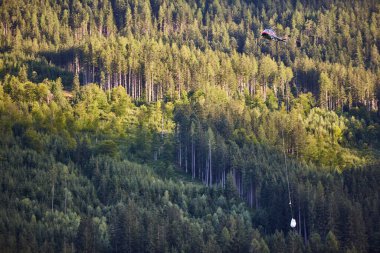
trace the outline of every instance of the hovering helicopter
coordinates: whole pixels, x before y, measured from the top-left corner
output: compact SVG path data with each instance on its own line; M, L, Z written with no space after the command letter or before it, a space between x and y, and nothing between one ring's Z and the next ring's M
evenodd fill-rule
M262 37L268 40L273 40L277 42L279 41L282 42L286 42L287 40L287 38L284 38L277 36L275 31L271 28L264 29L261 34Z
M287 37L282 37L278 36L274 30L275 29L269 28L265 28L261 33L262 38L263 38L270 41L283 42L286 44L288 40L289 36ZM301 43L300 39L296 39L296 43L297 47L301 47Z

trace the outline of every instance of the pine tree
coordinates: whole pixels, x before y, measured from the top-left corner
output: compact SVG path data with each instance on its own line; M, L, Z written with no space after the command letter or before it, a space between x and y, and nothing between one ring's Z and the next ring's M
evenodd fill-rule
M339 252L339 243L337 239L332 231L329 231L326 237L326 252L330 253L334 253Z
M72 90L77 93L77 91L78 93L80 89L80 85L79 76L80 75L76 74L75 73L73 81Z
M77 251L84 252L95 252L97 251L95 241L95 236L94 225L91 218L89 217L83 217L81 220L78 230L77 235L75 242L75 247Z

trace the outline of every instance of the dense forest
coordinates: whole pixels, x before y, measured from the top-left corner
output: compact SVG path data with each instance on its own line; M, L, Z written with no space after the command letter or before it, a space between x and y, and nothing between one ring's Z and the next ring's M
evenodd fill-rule
M0 252L313 252L380 252L380 53L380 4L377 0L341 1L289 0L283 1L231 0L2 0L0 7ZM266 27L273 27L279 35L287 38L287 43L266 42L259 34ZM296 228L290 226L291 218L296 220Z

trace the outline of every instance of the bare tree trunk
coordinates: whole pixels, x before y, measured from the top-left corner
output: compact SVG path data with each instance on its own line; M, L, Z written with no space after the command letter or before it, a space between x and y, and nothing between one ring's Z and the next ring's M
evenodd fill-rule
M151 100L149 101L155 101L155 94L154 94L155 92L153 80L153 73L151 73L151 74L150 78L151 77L150 81L151 89Z
M195 150L193 136L192 137L192 179L196 178L195 177Z
M210 175L210 187L212 184L212 161L211 146L211 140L209 140L209 167L210 173L209 171Z
M65 178L65 186L66 184L65 194L64 205L65 215L67 212L67 178Z
M299 232L298 230L299 235L303 235L301 233L302 224L301 223L301 214L300 205L300 201L298 201L298 224L299 222L298 226Z
M181 169L182 167L182 151L181 140L179 140L179 165Z
M222 182L223 188L225 188L226 180L226 174L225 167L223 172L222 179L223 184Z
M203 171L201 169L201 165L199 162L198 167L198 177L200 180L201 176L201 172L203 175Z
M137 74L137 78L136 93L136 99L140 97L139 93L141 85L143 84L141 84L141 80L140 76L141 78L141 73L139 73Z
M207 158L206 159L206 165L205 163L206 170L205 177L205 181L204 181L207 186L209 185L209 162Z
M135 95L136 91L136 78L134 74L132 72L132 82L131 89L132 93L131 93L133 98L136 99L136 93Z
M126 72L124 72L123 85L123 86L127 93L127 76Z
M266 101L267 93L266 94L267 88L267 83L266 80L263 88L263 93L264 101Z
M109 73L107 75L107 81L108 85L107 83L108 89L108 98L110 101L110 97L111 85L111 77Z
M179 72L178 74L178 97L180 100L181 96L181 77Z
M140 98L142 94L142 73L140 73L139 76L139 83L138 88L139 86L138 91L138 96L136 97Z
M146 100L149 104L150 100L150 89L148 88L148 84L146 79L145 83L146 91Z
M133 96L131 89L131 70L129 67L128 74L128 93L132 98Z
M303 227L304 233L304 238L305 246L308 240L307 236L307 232L306 221L305 215L304 213L303 220L304 220L303 223L304 229Z
M187 145L185 145L185 169L186 175L188 172L188 158Z

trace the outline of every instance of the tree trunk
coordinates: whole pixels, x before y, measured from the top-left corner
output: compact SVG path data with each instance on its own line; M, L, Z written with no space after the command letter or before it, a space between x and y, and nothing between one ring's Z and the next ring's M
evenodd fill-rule
M195 155L194 140L192 135L192 179L196 178L195 177Z
M307 232L306 221L305 215L304 213L303 220L304 220L303 223L304 229L303 227L304 233L304 238L305 246L308 240L307 236Z
M149 104L150 100L150 85L148 85L148 81L146 79L145 84L146 96L146 100Z
M95 67L96 66L92 65L92 81L94 84L95 80Z
M301 221L301 215L300 204L299 202L301 201L298 201L298 224L299 222L298 227L298 231L299 235L303 235L301 233L301 226L302 228Z
M142 73L140 72L139 76L139 80L138 91L137 98L140 98L142 94Z
M267 93L266 94L267 86L267 82L265 81L263 89L263 93L264 101L266 101Z
M128 71L128 75L127 73L128 77L128 80L126 80L127 84L127 92L132 98L131 87L131 71L129 67Z
M210 187L212 184L212 161L211 146L211 140L209 140L209 165L210 181Z
M186 175L188 172L188 158L187 145L185 145L185 169Z
M181 140L179 140L179 167L182 168L182 151Z
M67 178L65 178L65 186L66 184L65 194L64 205L65 215L67 212Z

